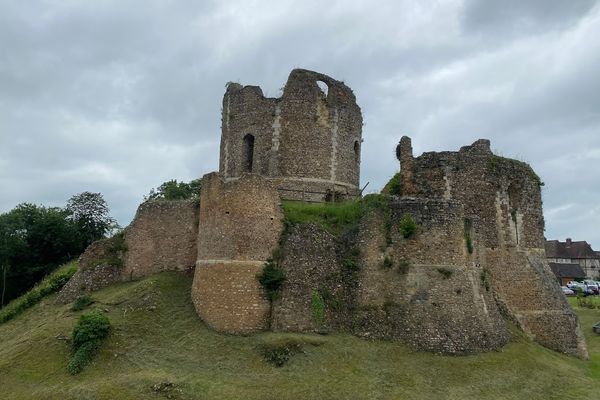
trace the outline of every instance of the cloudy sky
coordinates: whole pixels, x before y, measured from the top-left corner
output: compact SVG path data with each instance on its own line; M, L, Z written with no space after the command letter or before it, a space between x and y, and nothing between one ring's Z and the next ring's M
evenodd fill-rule
M600 249L600 1L584 0L423 1L419 0L369 1L276 1L44 0L0 0L0 213L22 202L62 206L71 195L84 191L102 192L122 226L128 224L145 193L171 178L187 181L217 169L221 102L226 81L260 85L268 96L277 96L291 69L298 67L316 70L344 81L354 89L365 118L361 181L378 190L398 168L393 150L401 135L411 135L416 156L424 151L455 150L480 138L489 138L496 153L530 162L546 184L543 191L547 238L587 240Z

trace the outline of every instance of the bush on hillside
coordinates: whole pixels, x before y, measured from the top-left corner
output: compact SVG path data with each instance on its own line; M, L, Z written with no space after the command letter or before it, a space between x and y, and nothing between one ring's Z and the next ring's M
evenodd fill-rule
M107 337L110 331L110 324L109 319L104 315L96 311L90 313L82 315L74 327L71 339L71 350L72 356L68 363L67 368L72 375L79 373L92 359L105 338Z
M79 311L94 303L90 296L86 295L81 295L76 298L71 308L72 311Z

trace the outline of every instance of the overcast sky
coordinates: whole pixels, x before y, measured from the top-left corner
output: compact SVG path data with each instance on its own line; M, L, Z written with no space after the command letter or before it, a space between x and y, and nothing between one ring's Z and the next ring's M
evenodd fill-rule
M127 226L147 191L172 178L188 181L218 168L221 102L226 81L260 85L267 96L277 96L291 69L298 67L315 70L345 81L354 91L364 116L361 182L378 191L398 169L393 150L401 135L412 136L415 156L425 151L455 150L480 138L489 138L496 153L530 162L546 184L543 190L547 238L587 240L600 251L600 6L593 0L413 1L241 1L75 0L18 1L0 0L0 212L6 212L22 201L61 207L71 195L85 191L102 192L120 223Z

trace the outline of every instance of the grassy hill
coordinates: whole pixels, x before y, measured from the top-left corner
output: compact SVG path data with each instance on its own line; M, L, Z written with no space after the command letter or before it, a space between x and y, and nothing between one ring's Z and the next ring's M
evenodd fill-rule
M93 294L94 303L84 311L72 312L69 305L54 305L53 294L12 320L0 325L0 386L2 399L252 399L515 399L600 398L600 337L591 333L590 324L600 319L600 310L576 309L583 323L591 355L591 361L583 361L558 354L531 342L517 331L513 329L513 341L501 351L474 356L454 357L412 352L400 343L364 340L345 334L332 334L327 336L266 333L248 337L240 337L218 334L207 328L196 315L190 299L191 278L176 273L164 273L139 281L119 284ZM66 340L80 314L95 308L101 310L110 318L113 328L108 340L92 363L78 375L72 376L65 370L70 350ZM283 367L277 368L263 358L264 349L282 344L299 351Z

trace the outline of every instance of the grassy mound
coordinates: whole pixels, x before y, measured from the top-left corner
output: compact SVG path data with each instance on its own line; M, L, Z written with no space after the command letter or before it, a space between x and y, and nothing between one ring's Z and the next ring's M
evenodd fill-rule
M66 340L82 312L71 311L71 305L55 305L53 294L0 327L0 382L4 399L132 399L161 398L188 399L445 399L505 399L596 398L600 390L600 337L592 336L590 323L600 319L600 310L579 310L592 356L591 361L582 361L553 352L531 342L516 331L512 342L501 351L474 356L454 357L412 352L399 343L363 340L346 334L333 334L325 336L272 333L243 337L218 334L205 326L197 316L190 299L191 278L174 273L165 273L139 281L115 285L94 293L94 303L83 312L99 311L111 319L111 333L90 364L78 376L70 376L66 367L70 354L70 347Z

